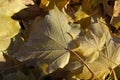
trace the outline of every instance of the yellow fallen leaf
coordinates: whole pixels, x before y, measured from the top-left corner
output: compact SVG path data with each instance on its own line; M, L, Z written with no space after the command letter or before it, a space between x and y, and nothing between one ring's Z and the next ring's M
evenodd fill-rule
M114 7L113 16L116 17L120 15L120 0L116 0L115 3Z
M27 7L25 4L29 4L27 3L23 2L27 0L0 0L0 51L7 49L10 43L10 39L12 38L17 34L18 34L20 29L19 22L12 19L11 16L14 14Z
M20 27L19 28L19 23L16 21L11 19L10 17L6 16L1 16L0 14L0 38L4 38L7 37L11 38L15 36L17 34L18 34Z
M77 21L85 18L90 17L88 14L83 11L79 9L74 15L75 15L75 21Z
M11 38L5 38L1 39L0 37L0 51L3 51L7 49L9 45L11 40L9 39Z
M41 0L40 7L43 8L48 6L49 4L49 0Z
M55 4L59 9L63 9L61 8L65 7L65 5L70 1L68 0L41 0L40 7L46 9L46 10L50 10L54 8Z
M3 61L1 62L5 61L5 59L2 52L0 52L0 62Z
M112 19L111 17L111 22L110 22L117 30L120 26L120 0L116 0L114 5Z
M96 74L93 76L93 78L92 78L92 75L91 72L88 70L88 68L84 66L83 68L83 72L81 74L75 75L76 76L76 78L79 78L79 79L85 79L85 80L89 80L90 79L90 80L98 80L95 78L98 77L100 80L104 80L107 75L110 72L107 66L102 61L98 60L90 64L87 65L90 67L90 69ZM92 79L91 78L92 78Z

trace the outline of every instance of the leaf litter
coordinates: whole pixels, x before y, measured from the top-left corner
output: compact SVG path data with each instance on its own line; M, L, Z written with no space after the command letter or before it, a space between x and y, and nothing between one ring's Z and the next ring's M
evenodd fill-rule
M7 1L2 0L0 3L0 10L5 10L0 12L0 18L1 16L0 23L2 24L0 27L1 28L0 45L1 54L4 54L4 56L0 55L3 62L0 67L4 69L0 71L0 79L3 80L11 79L12 80L19 80L21 75L23 77L22 80L37 79L43 80L47 79L54 80L73 80L90 79L94 80L96 79L100 80L111 79L117 80L117 77L119 80L118 72L113 70L119 68L120 61L119 56L119 48L120 44L119 33L119 1L106 1L108 0L103 1L91 0L92 1L87 0L87 2L84 0L62 0L58 1L48 0L11 0L13 1L5 0ZM19 25L19 21L23 25L24 29L21 28L21 25ZM2 67L7 65L6 69ZM106 10L108 8L112 11ZM26 68L26 72L24 71ZM64 75L60 74L64 73Z

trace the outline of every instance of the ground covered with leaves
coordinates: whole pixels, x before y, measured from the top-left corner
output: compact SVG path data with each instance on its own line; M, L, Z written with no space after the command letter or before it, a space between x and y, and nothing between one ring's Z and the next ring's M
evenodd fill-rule
M0 80L116 80L120 79L120 21L120 0L0 0Z

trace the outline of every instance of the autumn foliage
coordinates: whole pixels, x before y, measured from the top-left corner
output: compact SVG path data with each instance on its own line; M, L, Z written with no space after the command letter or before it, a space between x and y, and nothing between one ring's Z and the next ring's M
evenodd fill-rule
M120 0L0 0L0 80L116 80L120 79L120 39Z

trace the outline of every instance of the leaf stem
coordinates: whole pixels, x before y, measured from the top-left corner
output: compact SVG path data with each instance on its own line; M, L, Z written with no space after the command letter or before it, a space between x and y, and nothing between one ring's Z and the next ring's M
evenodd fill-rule
M91 73L92 74L91 79L94 77L95 74L97 80L101 80L99 78L90 68L80 56L75 52L69 49L66 49L75 55L79 60L78 59L79 62L84 64Z
M113 68L111 67L109 67L110 70L113 74L114 80L118 80L115 72Z

